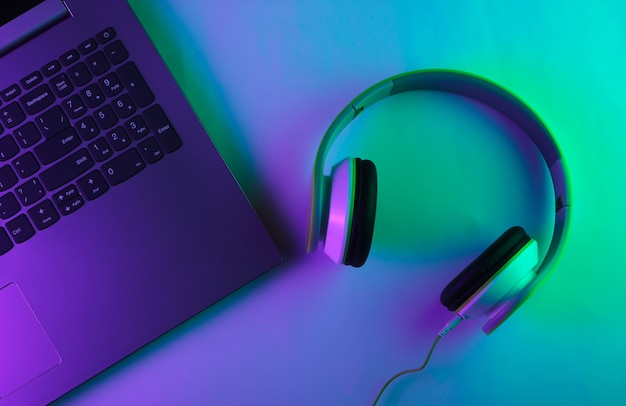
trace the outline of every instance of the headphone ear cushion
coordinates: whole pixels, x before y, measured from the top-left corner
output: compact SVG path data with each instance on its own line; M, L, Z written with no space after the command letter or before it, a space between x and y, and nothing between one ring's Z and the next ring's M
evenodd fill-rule
M445 287L441 294L440 299L441 303L450 311L455 311L485 284L494 275L521 249L531 240L522 227L516 226L506 231L477 258L458 275Z
M356 267L361 267L365 262L369 254L373 237L377 199L377 173L376 168L373 162L369 160L363 160L356 158L356 171L355 194L351 229L348 242L344 264Z
M376 170L374 164L370 161L352 158L347 158L334 166L331 177L328 182L330 186L328 206L325 216L327 223L322 227L324 238L324 251L334 262L350 265L357 267L363 265L369 253L373 233L376 203L377 185Z

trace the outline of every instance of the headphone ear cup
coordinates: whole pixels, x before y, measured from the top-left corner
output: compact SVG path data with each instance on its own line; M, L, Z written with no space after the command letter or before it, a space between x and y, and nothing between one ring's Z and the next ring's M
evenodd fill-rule
M356 158L347 158L333 167L327 219L328 219L324 241L324 251L334 262L359 267L363 265L369 253L373 235L376 205L377 185L376 169L373 162Z
M446 286L442 292L440 298L441 303L450 311L455 312L480 289L519 251L531 240L522 227L516 226L509 229L505 232L477 258Z
M365 262L369 254L373 237L377 198L377 173L376 168L373 162L369 160L363 160L356 158L356 177L354 207L352 218L352 225L344 264L356 267L361 267Z

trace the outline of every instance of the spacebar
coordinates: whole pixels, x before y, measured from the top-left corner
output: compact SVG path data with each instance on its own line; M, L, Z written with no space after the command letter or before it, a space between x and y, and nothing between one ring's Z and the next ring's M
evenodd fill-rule
M57 163L57 164L41 173L40 178L44 186L48 191L52 191L76 178L94 165L94 161L90 156L85 148L83 148Z

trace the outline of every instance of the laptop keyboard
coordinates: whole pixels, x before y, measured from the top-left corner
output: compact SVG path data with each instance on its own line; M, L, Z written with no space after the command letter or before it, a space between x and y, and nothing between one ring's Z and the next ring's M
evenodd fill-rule
M113 187L127 180L182 146L182 142L134 63L113 28L107 28L30 74L0 92L0 206L0 256L33 237L38 231L46 229L107 192Z

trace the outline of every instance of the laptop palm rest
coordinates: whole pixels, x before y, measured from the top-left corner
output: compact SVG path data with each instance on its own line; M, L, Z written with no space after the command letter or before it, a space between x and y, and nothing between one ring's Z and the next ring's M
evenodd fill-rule
M19 288L14 282L0 289L0 399L4 398L17 389L43 374L60 363L61 359Z

